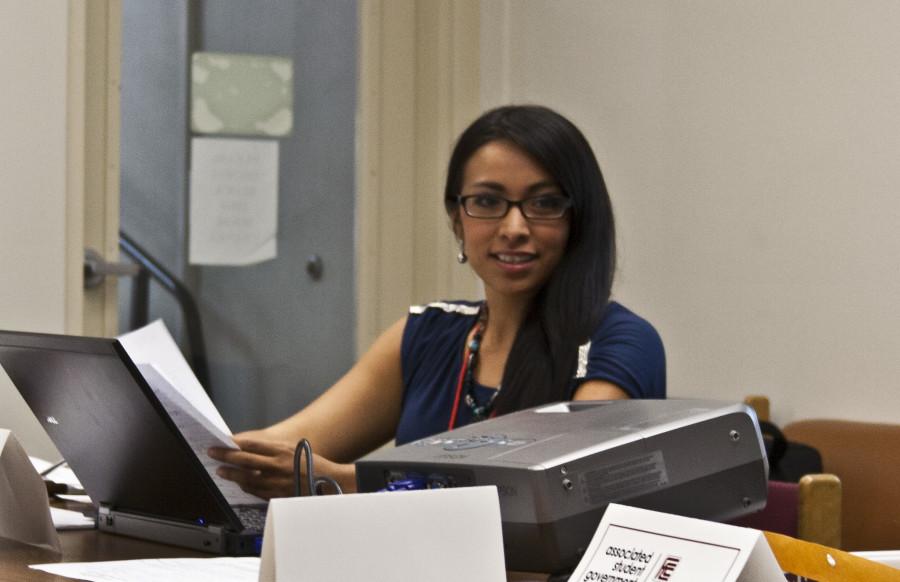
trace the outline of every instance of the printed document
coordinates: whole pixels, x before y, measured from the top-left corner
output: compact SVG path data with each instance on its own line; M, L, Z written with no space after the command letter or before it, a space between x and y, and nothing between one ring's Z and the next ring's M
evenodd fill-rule
M31 565L30 568L61 576L94 582L157 582L163 580L167 582L194 582L198 580L214 580L218 582L258 582L259 558L181 558L72 563L54 563Z
M206 450L211 447L238 448L233 440L231 431L190 368L162 321L158 320L150 325L121 336L119 340L159 400L229 504L234 505L261 504L264 500L241 490L234 482L223 479L216 474L216 468L221 464L207 456Z

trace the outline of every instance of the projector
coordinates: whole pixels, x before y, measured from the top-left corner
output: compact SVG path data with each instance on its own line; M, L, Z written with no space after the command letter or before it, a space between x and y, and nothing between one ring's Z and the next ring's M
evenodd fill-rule
M361 493L383 490L493 485L498 488L507 568L511 570L556 573L574 568L587 547L609 502L723 522L763 508L766 502L768 467L763 441L754 411L745 405L704 400L670 399L660 400L571 401L540 406L469 425L394 448L381 449L356 462L357 485Z

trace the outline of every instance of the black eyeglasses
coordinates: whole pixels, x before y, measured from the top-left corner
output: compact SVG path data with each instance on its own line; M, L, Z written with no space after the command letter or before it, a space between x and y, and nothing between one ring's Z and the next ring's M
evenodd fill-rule
M457 197L459 202L467 216L482 219L499 219L505 217L513 206L518 208L526 219L544 220L561 219L572 204L571 198L557 194L542 195L518 201L513 201L494 194L475 194Z

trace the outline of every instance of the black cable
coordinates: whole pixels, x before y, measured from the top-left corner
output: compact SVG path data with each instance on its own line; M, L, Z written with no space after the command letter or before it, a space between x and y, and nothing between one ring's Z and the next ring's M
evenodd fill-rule
M313 464L311 446L306 438L302 438L295 447L294 456L294 495L298 497L302 495L300 480L301 480L300 461L303 453L306 453L306 463L308 486L311 496L316 494L313 487L312 475Z
M342 490L340 486L336 480L327 476L317 477L315 481L316 491L317 496L322 494L321 486L325 485L331 485L337 494L342 494Z
M343 494L342 489L335 479L328 476L322 476L316 477L314 473L314 464L311 444L307 439L303 438L298 443L295 448L294 455L294 495L298 497L302 495L301 482L301 458L305 452L306 460L306 478L309 495L313 496L322 494L320 488L322 485L331 485L337 494Z

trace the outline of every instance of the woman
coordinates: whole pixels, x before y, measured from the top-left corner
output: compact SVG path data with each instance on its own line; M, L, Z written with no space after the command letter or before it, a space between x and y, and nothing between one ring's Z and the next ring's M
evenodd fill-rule
M459 137L449 164L444 202L460 247L459 262L467 262L484 283L484 302L444 302L411 308L409 314L389 328L351 370L317 400L293 416L266 429L235 435L241 450L212 449L209 455L232 466L219 467L220 475L237 482L244 490L266 498L293 494L293 452L299 438L308 438L316 453L316 473L335 478L346 492L355 490L354 460L393 438L401 444L489 417L552 401L576 399L665 398L665 364L662 342L651 325L609 298L615 265L615 237L611 205L599 167L586 139L572 123L550 109L536 106L508 106L486 112Z

